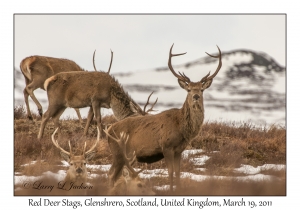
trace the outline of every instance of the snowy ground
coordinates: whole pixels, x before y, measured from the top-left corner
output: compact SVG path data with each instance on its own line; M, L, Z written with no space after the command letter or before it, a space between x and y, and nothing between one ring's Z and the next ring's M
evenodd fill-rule
M265 165L254 167L250 165L242 165L238 168L236 168L232 171L240 174L236 176L219 176L201 175L188 172L181 171L181 178L188 178L195 181L200 182L209 179L236 180L242 182L249 181L255 181L255 182L279 180L281 178L271 175L266 175L261 173L265 171L270 170L277 171L286 170L286 166L279 164L265 164ZM23 182L33 182L42 178L51 178L61 182L64 179L66 172L65 170L60 170L56 173L50 172L51 171L44 172L42 176L25 176L15 171L15 186L20 186L15 190L21 190ZM182 159L189 159L189 162L195 166L195 170L205 171L206 169L202 167L200 169L199 166L204 166L209 157L202 154L205 151L201 150L185 150L182 154ZM86 166L94 172L94 173L89 175L89 179L97 179L97 177L102 176L107 177L107 173L111 165L88 165ZM152 170L145 170L139 174L140 178L145 179L150 179L154 177L168 177L168 173L167 169L156 169ZM157 190L168 190L170 185L163 185L161 186L153 186ZM62 161L60 165L67 169L68 165L67 161ZM33 164L36 162L32 162L28 164ZM95 173L97 172L102 172L100 173Z

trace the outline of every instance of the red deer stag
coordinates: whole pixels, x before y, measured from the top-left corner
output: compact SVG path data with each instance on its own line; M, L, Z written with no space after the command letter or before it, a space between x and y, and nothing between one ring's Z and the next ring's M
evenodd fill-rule
M132 166L133 163L136 159L135 153L134 151L131 158L127 157L126 147L128 140L129 136L124 133L120 133L120 137L121 138L117 139L111 136L110 135L107 130L104 130L105 133L110 136L110 137L114 142L116 151L114 152L118 154L119 160L123 165L123 167L117 168L120 170L115 172L116 174L116 182L112 184L110 181L110 188L109 195L156 195L150 188L146 186L144 182L139 178L138 174L144 170L142 169L136 172ZM109 173L109 178L111 175Z
M54 137L58 129L57 127L51 137L54 145L56 147L60 150L61 154L61 155L69 164L70 165L68 170L64 181L71 183L69 182L80 184L82 183L85 184L87 180L87 173L86 162L92 158L95 154L95 151L93 151L97 145L100 139L100 132L98 128L98 132L97 139L96 141L92 147L87 151L85 151L86 149L86 141L83 148L82 154L77 156L73 154L71 146L70 141L68 142L69 144L69 152L65 150L59 145L57 140Z
M66 59L49 57L43 56L38 56L36 55L34 56L27 57L21 61L20 66L21 71L25 78L26 87L25 87L23 92L27 111L27 115L30 120L33 120L28 101L28 97L30 96L38 108L38 111L41 117L43 113L42 107L37 99L34 94L34 90L40 88L44 90L44 83L46 79L58 73L63 72L80 72L85 71L73 61ZM82 123L82 119L80 114L79 109L75 108L75 110L79 119L80 123ZM113 57L113 53L111 50L111 59L109 68L108 73L109 74L111 67ZM94 61L95 53L94 51L93 58L93 64L96 72Z
M219 64L214 74L209 77L209 73L198 82L193 82L183 73L177 74L174 70L171 63L171 58L175 56L179 56L186 53L176 54L172 54L173 44L170 49L169 56L168 65L171 72L178 80L180 87L187 91L187 97L181 109L174 108L167 110L155 115L149 115L141 117L127 118L121 121L115 123L107 129L109 133L108 142L113 158L112 168L109 170L111 182L115 183L117 178L117 174L122 168L124 164L120 157L116 143L110 136L123 132L129 135L127 147L127 151L129 154L135 151L136 157L138 162L151 163L158 161L164 158L168 169L171 190L173 191L173 173L175 170L176 182L179 188L180 186L180 168L181 154L191 140L198 135L204 119L203 92L205 89L209 88L214 78L218 73L222 65L220 49L218 47L219 55L215 56L206 53L210 56L219 59Z
M86 135L91 121L94 115L101 133L102 131L100 107L107 108L111 108L117 120L121 120L130 116L146 115L149 111L153 111L152 109L155 103L153 105L150 110L146 111L141 109L124 90L123 88L115 78L105 72L100 72L77 72L59 73L47 79L44 84L44 87L47 92L49 105L47 110L42 117L42 120L38 136L38 140L42 138L45 126L48 120L52 117L55 127L59 127L59 118L67 107L76 108L90 107L88 114L87 121L84 131L84 135Z
M37 99L34 94L34 90L38 88L44 89L44 83L46 79L58 73L63 72L78 71L82 71L84 70L74 62L70 60L66 59L62 59L42 56L30 56L22 60L20 64L20 68L25 78L26 87L25 87L23 92L27 111L27 117L31 120L33 120L28 101L28 97L30 96L38 108L38 111L41 117L43 113L41 105ZM79 110L75 109L76 112L80 121L82 121Z

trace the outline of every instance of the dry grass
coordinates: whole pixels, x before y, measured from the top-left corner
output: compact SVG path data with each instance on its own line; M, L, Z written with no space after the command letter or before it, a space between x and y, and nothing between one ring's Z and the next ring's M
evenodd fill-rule
M269 128L257 128L249 123L219 122L208 122L203 125L199 136L192 140L187 149L203 149L210 158L203 167L208 169L204 172L195 171L195 166L187 160L182 160L181 167L181 171L190 172L205 175L230 176L237 176L231 170L243 164L255 166L266 164L286 164L286 129L281 127L273 126ZM14 115L14 166L15 172L19 172L25 175L36 176L40 175L46 171L50 171L57 172L60 168L56 166L62 159L57 148L51 143L50 136L54 130L53 124L50 120L46 127L44 137L41 141L36 140L40 124L40 118L35 114L35 121L29 121L26 117L25 111L23 107L16 107ZM272 171L266 171L262 173L276 176L281 180L266 182L239 182L235 180L221 180L211 179L201 182L197 182L186 178L182 179L182 188L178 191L173 192L176 195L286 195L286 175L285 171L276 172ZM80 153L85 140L88 147L92 145L97 135L95 122L91 124L87 137L82 137L83 127L77 119L67 119L61 121L62 134L59 138L59 144L64 148L68 148L69 139L76 153ZM101 139L99 144L96 149L96 157L88 164L111 164L111 155L109 147L105 139ZM91 180L94 186L93 190L89 191L87 195L105 195L107 191L106 187L107 183L107 178L98 178L95 180ZM149 186L167 185L169 181L168 178L159 178L155 177L148 181ZM167 168L163 160L152 164L147 164L147 169ZM113 116L105 116L103 119L103 124L110 124L116 121ZM17 191L16 195L26 194L30 195L31 191ZM157 191L157 195L163 195L170 194L170 192ZM143 167L145 164L135 163L134 167ZM36 163L25 167L23 165L32 161Z

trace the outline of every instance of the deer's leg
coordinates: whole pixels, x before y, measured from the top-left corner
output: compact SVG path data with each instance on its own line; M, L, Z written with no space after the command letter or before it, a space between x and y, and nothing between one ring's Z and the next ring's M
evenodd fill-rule
M82 124L82 120L80 112L78 108L74 108L77 114L80 124Z
M27 92L30 96L34 102L37 106L38 107L38 111L41 117L43 114L43 112L42 107L38 100L36 98L33 92L33 91L39 87L38 85L34 83L34 79L29 85L25 87L25 88Z
M89 126L94 116L93 108L91 107L90 107L87 118L86 127L85 125L84 134L82 135L86 136L88 131Z
M29 120L33 120L32 114L31 113L29 104L28 99L29 95L25 87L23 91L24 95L25 103L27 112L27 116Z
M42 117L42 119L39 132L38 136L38 140L40 140L43 136L45 126L48 121L56 112L56 107L50 106L49 106L47 111L46 111Z
M181 157L181 153L175 153L174 156L174 168L176 180L176 189L180 189L181 185L180 184L180 165Z
M102 139L103 138L103 134L101 120L100 106L98 102L93 102L92 105L93 110L97 123L97 127L98 127L100 131L100 135Z
M44 130L46 124L50 118L48 110L47 110L42 117L42 119L39 131L38 137L37 137L39 141L43 136Z
M58 126L59 130L58 128L59 133L57 134L59 134L59 138L60 138L61 132L59 121L60 116L62 115L66 108L67 107L61 107L60 109L56 111L56 112L52 117L52 119L54 123L54 128L55 130Z
M166 150L163 152L166 165L167 165L169 178L170 182L170 190L173 191L173 174L174 158L174 152L169 150Z

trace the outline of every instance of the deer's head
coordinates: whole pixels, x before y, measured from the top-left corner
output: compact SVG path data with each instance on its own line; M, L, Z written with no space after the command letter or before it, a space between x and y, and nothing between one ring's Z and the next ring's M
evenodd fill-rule
M121 164L123 165L122 170L118 178L115 182L113 187L110 191L111 196L112 195L155 195L155 194L152 190L152 189L147 186L146 186L145 182L140 179L138 175L144 170L142 169L136 172L132 166L132 165L136 160L135 152L133 152L133 154L130 158L127 156L126 147L129 137L129 135L128 135L123 132L120 133L120 137L119 138L115 138L109 134L109 130L106 128L104 131L107 135L109 137L114 141L117 143L119 152L120 156L119 162L115 164Z
M178 82L181 88L182 88L186 90L188 94L187 96L187 100L186 100L190 107L192 107L195 109L203 109L203 91L208 88L209 88L212 83L213 79L218 73L221 68L222 64L221 57L221 52L218 46L219 55L218 56L214 56L207 53L206 54L214 58L218 58L219 60L219 64L214 74L212 75L209 73L205 76L199 81L197 82L193 82L183 73L178 72L179 74L176 73L172 67L171 58L175 56L179 56L187 53L176 54L172 54L172 52L173 44L170 49L169 56L168 65L170 70L173 74L174 76L178 78Z
M86 142L85 142L82 153L81 155L74 155L72 151L72 147L71 146L70 141L68 142L69 146L69 152L60 147L57 140L56 141L54 137L58 129L58 127L51 136L53 144L57 147L60 151L61 156L69 163L69 168L67 172L67 175L65 179L67 181L73 181L71 182L80 181L85 182L87 178L87 172L86 163L95 155L95 151L93 151L95 148L100 139L100 135L99 128L98 129L97 127L98 131L97 139L94 145L87 151L85 151L86 149Z
M128 195L155 195L155 193L146 185L144 181L141 180L137 174L133 173L125 166L124 165L122 172L122 174L116 182L114 187L111 192L111 194Z

